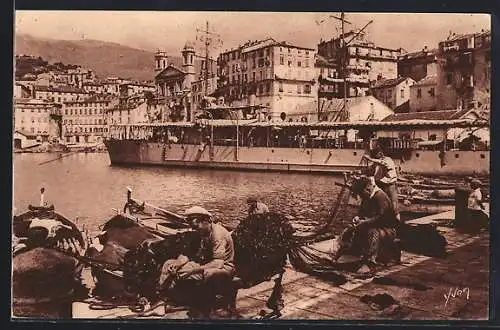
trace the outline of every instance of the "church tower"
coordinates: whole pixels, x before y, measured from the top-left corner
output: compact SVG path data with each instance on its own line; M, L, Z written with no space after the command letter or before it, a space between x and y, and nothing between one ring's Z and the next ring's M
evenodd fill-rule
M195 50L194 43L187 41L182 51L182 55L183 59L182 69L187 73L187 75L185 79L185 84L184 88L187 89L191 89L191 83L195 81L195 69L194 64Z
M168 57L165 51L157 50L154 57L155 61L155 75L162 71L163 70L168 66Z

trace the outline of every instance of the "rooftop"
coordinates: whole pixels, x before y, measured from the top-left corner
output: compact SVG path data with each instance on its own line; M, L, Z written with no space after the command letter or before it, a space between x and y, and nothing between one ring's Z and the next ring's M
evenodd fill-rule
M433 75L431 75L423 78L411 86L412 87L428 85L433 85L437 84L437 76Z
M424 120L433 121L443 121L463 119L461 118L472 110L468 109L465 109L463 110L448 110L434 111L418 112L400 113L396 113L385 118L382 122L412 121L420 121Z
M382 88L393 87L398 85L403 82L407 79L411 79L412 78L404 77L397 77L399 78L389 79L383 79L376 81L372 87L373 89Z
M437 55L438 49L431 49L429 50L425 49L420 50L422 51L412 52L400 55L398 58L399 61L413 60L416 59L430 57L434 57Z
M86 94L86 91L82 89L70 86L57 86L59 87L51 86L41 86L39 85L34 87L36 91L48 92L52 92L71 93L75 93Z

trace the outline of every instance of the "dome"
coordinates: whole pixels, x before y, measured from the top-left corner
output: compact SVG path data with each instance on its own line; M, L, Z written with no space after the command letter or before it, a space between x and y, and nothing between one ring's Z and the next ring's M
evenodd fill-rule
M195 49L195 43L192 41L187 41L185 45L184 46L183 50L186 51L194 51Z

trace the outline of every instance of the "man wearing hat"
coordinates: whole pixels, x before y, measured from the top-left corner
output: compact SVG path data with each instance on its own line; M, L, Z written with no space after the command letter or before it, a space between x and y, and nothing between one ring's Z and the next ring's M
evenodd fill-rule
M170 260L165 263L162 270L162 275L166 273L173 276L179 280L183 280L188 279L202 282L206 285L203 286L204 293L203 300L209 307L215 298L215 294L221 291L231 281L235 271L234 260L234 245L231 235L228 230L218 223L213 223L211 213L202 207L198 206L194 206L185 211L186 218L193 228L200 232L202 237L201 246L199 254L202 256L210 256L199 264L188 260L186 256L180 255L176 261ZM161 286L165 280L165 275L159 281Z
M249 215L260 214L265 214L269 212L267 205L259 201L256 197L252 196L247 199L247 203L249 207L248 212Z

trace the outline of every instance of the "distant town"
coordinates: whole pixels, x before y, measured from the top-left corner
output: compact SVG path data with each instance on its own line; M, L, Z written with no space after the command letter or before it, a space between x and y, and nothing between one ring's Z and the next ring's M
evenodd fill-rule
M253 41L242 41L239 47L221 52L216 59L206 56L198 64L194 42L188 41L180 51L183 65L177 66L169 62L169 56L179 56L158 50L151 60L151 81L134 81L117 77L97 77L92 69L66 63L49 63L39 56L16 54L16 71L14 95L14 147L19 150L46 143L60 143L68 145L96 145L101 143L108 132L109 125L194 121L212 104L232 106L255 106L256 111L247 115L259 120L272 121L342 121L365 120L382 117L393 121L425 119L445 120L462 118L466 116L489 117L491 69L491 32L483 30L459 35L451 33L437 45L423 45L419 52L406 53L401 49L385 48L370 42L363 31L355 29L327 40L319 40L316 49L309 48L270 38Z

